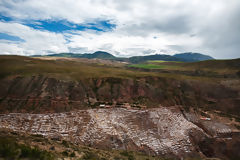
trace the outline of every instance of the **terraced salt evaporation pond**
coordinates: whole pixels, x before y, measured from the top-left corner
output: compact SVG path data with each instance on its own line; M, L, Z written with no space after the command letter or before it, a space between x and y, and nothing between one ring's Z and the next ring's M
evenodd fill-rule
M81 110L73 112L62 113L44 114L5 114L0 116L0 124L1 128L5 128L19 132L25 132L31 134L39 134L51 138L64 139L74 143L88 145L96 147L133 150L137 150L146 152L150 154L161 155L171 154L178 155L185 155L190 154L196 151L193 143L188 134L194 131L206 135L205 132L194 124L185 119L183 115L177 107L171 107L167 108L163 107L161 108L142 110L137 110L120 108L102 109L97 109Z

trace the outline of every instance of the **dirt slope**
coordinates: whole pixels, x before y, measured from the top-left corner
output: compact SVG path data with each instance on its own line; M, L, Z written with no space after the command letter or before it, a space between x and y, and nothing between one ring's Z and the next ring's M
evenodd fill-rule
M109 78L96 78L86 79L79 81L66 81L39 75L40 76L24 77L18 77L2 79L0 85L0 110L2 113L11 112L30 112L34 113L55 112L59 112L68 111L74 109L82 109L90 107L95 107L99 106L99 103L119 104L124 103L129 103L132 105L144 105L148 107L158 107L160 103L164 106L181 105L187 107L204 108L210 110L217 110L234 115L238 115L240 112L239 103L240 105L240 98L239 90L220 84L189 80L178 80L169 78L151 77L141 77L137 79Z

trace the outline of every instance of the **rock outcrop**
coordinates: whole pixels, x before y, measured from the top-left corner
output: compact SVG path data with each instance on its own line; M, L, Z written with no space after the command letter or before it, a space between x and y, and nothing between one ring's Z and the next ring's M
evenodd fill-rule
M224 85L199 81L187 80L178 80L169 78L151 77L134 78L130 79L116 78L97 78L85 79L78 81L62 80L39 75L40 76L19 77L2 79L0 85L0 113L15 112L42 113L51 112L61 112L70 111L74 109L80 109L92 107L96 107L101 102L113 104L114 103L128 103L135 106L139 104L149 107L156 107L160 104L166 106L181 105L187 107L206 108L209 110L218 110L227 113L236 114L240 113L239 103L240 105L240 91Z

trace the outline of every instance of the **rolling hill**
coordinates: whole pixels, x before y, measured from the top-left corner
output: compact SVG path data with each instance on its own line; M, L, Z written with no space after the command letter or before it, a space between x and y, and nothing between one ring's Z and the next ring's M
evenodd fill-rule
M186 52L188 53L181 53L173 55L173 57L175 57L183 60L184 61L189 62L202 61L206 60L210 60L214 59L213 57L206 55L205 55L198 53Z
M46 56L55 57L61 57L76 58L86 58L91 59L95 58L104 59L115 59L116 57L109 53L101 51L98 51L93 53L77 54L71 53L67 53L51 54ZM35 57L39 57L37 54L36 56L32 56Z
M144 56L135 56L128 58L120 57L116 57L113 55L107 52L101 51L97 51L93 53L76 54L78 53L68 53L50 54L45 56L55 57L59 57L78 58L85 58L92 59L96 58L101 59L105 59L119 61L133 63L142 63L150 60L154 60L173 61L194 62L198 61L209 60L213 59L213 58L207 55L202 54L198 53L194 53L188 52L190 53L184 53L176 54L172 56L171 55L159 54ZM35 55L31 57L41 57L41 55Z

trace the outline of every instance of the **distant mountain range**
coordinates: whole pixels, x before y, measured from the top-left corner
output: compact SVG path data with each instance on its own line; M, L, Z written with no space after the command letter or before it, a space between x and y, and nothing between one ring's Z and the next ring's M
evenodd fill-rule
M176 54L173 56L180 59L184 59L184 61L201 61L214 59L210 56L198 53L186 52L188 53L184 53Z
M172 56L171 55L159 54L144 56L135 56L128 58L124 58L116 57L111 54L107 52L101 51L96 51L98 52L81 54L70 53L66 53L52 54L46 56L55 57L59 57L78 58L85 58L92 59L96 58L101 59L115 60L120 61L134 63L142 63L150 60L154 60L173 61L194 62L199 61L201 61L215 59L210 56L198 53L186 52L188 53L182 53L176 54ZM39 57L42 55L35 55L32 57Z
M52 54L46 56L60 57L64 57L77 58L86 58L91 59L95 58L104 59L115 59L116 57L111 54L107 52L99 51L92 53L79 54L69 53Z

